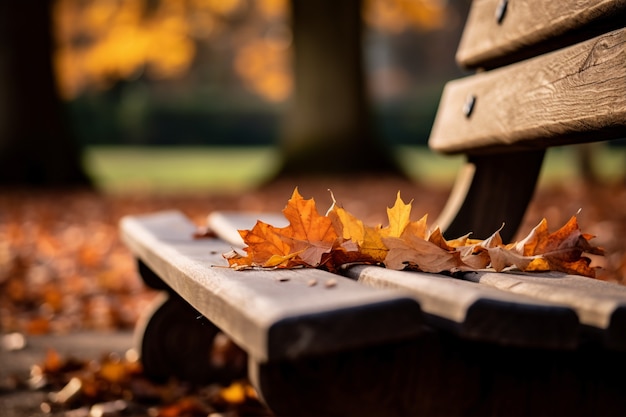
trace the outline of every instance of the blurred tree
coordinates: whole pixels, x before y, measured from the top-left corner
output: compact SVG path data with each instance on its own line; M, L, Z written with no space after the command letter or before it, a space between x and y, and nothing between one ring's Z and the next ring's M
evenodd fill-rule
M56 90L52 64L52 46L51 1L26 2L17 0L0 1L0 185L71 186L89 186L90 182L81 164L81 154L64 119L62 106Z
M114 88L118 82L128 82L143 77L152 80L172 79L186 75L196 55L197 44L190 34L202 27L209 32L214 24L209 17L218 12L212 9L208 12L199 5L206 3L166 0L121 0L117 1L101 0L56 0L53 12L56 42L55 64L63 97L67 99L75 98L85 92L102 91ZM212 7L218 7L221 13L226 13L224 6L233 2L224 0L219 2L213 1L209 3Z
M278 103L292 97L286 116L283 135L279 142L284 162L278 175L385 173L403 175L389 148L379 137L370 117L371 108L364 73L362 35L365 22L383 32L400 33L411 27L429 30L443 26L448 8L447 0L362 0L316 0L116 0L56 0L55 12L57 49L55 62L64 99L73 99L84 93L109 89L121 81L186 78L189 84L208 68L197 64L201 59L214 70L232 59L232 67L244 86L268 101ZM291 12L291 30L285 23L289 8ZM290 51L293 55L292 71L289 65Z
M294 52L294 96L291 108L288 110L284 133L280 141L283 161L278 177L298 175L353 175L363 173L381 173L401 175L401 171L388 148L377 136L371 122L369 102L367 98L363 62L361 0L343 0L339 2L332 0L291 0L291 12Z

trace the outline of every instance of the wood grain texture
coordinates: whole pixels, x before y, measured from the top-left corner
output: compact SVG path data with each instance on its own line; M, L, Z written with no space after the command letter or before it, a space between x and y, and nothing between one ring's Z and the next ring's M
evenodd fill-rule
M435 151L446 153L473 153L498 150L503 152L609 139L626 136L626 29L623 28L570 47L502 68L480 73L448 83L444 90L428 145ZM475 97L475 103L469 118L464 114L463 107L469 96Z
M528 296L538 300L543 300L568 305L577 313L581 324L600 330L597 334L608 347L626 350L626 322L624 316L626 312L626 286L601 281L579 276L562 274L555 272L539 274L521 273L499 273L481 272L465 274L465 279L512 293Z
M260 271L236 271L228 268L222 254L231 250L230 246L217 239L193 239L194 225L180 212L171 211L139 216L128 216L122 219L120 225L122 239L134 254L140 259L177 293L223 331L252 356L261 361L328 353L333 351L405 338L419 333L421 326L421 312L418 304L414 299L396 291L381 291L364 286L346 278L315 269ZM329 288L323 285L331 278L337 284ZM310 280L315 280L318 284L311 287Z
M347 275L363 283L378 288L393 288L407 290L418 300L426 317L426 322L436 328L442 328L468 339L505 345L551 348L572 348L578 344L579 324L574 311L562 303L538 300L527 296L504 291L442 275L403 271L396 271L373 266L356 266L349 269Z
M456 58L459 65L468 68L484 67L491 68L510 63L573 44L623 26L626 18L626 0L575 0L566 2L530 0L526 1L509 0L505 12L500 21L496 18L496 12L503 0L473 0L465 28L457 52Z

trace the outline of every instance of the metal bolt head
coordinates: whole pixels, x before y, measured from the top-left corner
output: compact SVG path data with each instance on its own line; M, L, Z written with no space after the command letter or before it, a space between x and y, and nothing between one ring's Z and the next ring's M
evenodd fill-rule
M463 112L466 118L469 118L473 112L475 106L476 100L476 96L472 94L470 94L466 99L466 100L463 106Z
M508 5L508 0L500 0L496 9L495 14L496 23L501 24L506 14L507 9Z

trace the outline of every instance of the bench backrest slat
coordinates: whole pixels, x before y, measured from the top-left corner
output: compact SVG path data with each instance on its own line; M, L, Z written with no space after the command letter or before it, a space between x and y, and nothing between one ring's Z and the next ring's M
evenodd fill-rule
M122 239L133 253L185 300L228 335L259 362L334 352L414 336L421 331L422 322L419 304L409 296L392 290L381 291L361 285L347 278L316 269L257 271L236 271L228 267L222 255L231 249L227 243L217 239L193 239L196 228L181 212L171 211L149 215L124 217L120 223ZM328 287L324 284L331 278L336 285ZM311 285L313 279L318 285Z
M567 46L624 26L626 15L626 0L557 1L473 0L456 56L458 64L467 68L491 68L504 65Z
M518 63L449 82L445 87L429 141L429 146L436 151L446 153L476 153L495 150L507 152L528 148L543 148L569 143L587 142L626 137L626 27L579 44ZM464 107L469 99L473 100L471 111Z

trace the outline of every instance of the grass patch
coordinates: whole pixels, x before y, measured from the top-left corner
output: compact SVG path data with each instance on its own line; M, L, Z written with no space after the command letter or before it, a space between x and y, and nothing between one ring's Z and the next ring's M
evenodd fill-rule
M592 153L592 165L595 173L600 180L609 183L620 181L626 177L626 147L610 147L598 142L579 149L577 146L557 147L548 149L543 164L539 182L539 186L547 186L569 180L574 180L580 176L580 170L577 159L577 152L580 150ZM414 147L404 147L399 150L398 155L400 162L408 174L412 177L431 184L449 186L454 182L457 173L465 161L464 156L450 156L433 153L426 148ZM510 169L524 169L521 166Z
M580 172L577 152L592 152L592 165L596 176L601 180L608 183L612 183L620 181L626 178L626 147L609 147L602 143L582 145L582 147L572 146L552 148L548 150L545 158L539 185L552 184L579 177Z
M132 192L137 191L159 193L192 192L205 190L216 191L241 191L260 183L272 175L277 164L278 158L277 152L271 148L173 147L89 147L85 155L85 164L89 173L99 188L107 192Z
M85 160L88 171L100 189L106 192L141 192L164 193L212 191L240 192L260 184L275 172L279 159L278 151L272 147L91 147L86 150ZM423 147L399 147L397 151L399 162L412 178L434 185L449 186L453 183L459 169L464 162L464 156L447 156L436 154ZM575 147L552 148L547 153L542 172L540 186L576 178L579 174ZM607 182L616 181L625 175L626 148L609 147L594 144L594 167L599 177ZM523 167L513 167L510 169L523 169Z

